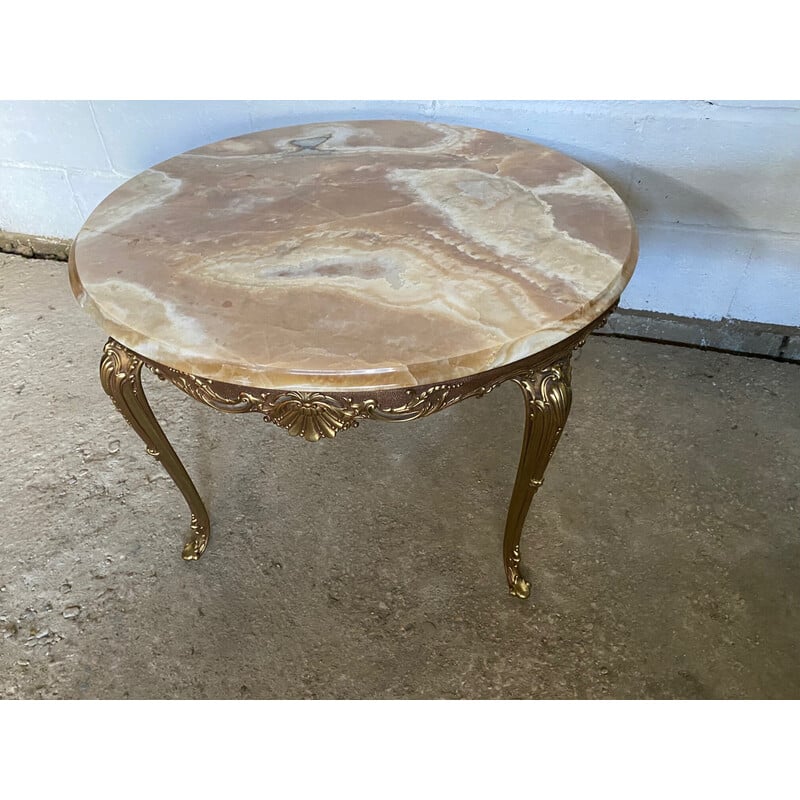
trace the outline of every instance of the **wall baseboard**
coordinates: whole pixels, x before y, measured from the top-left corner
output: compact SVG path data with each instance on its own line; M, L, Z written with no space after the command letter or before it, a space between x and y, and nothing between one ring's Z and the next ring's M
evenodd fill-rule
M0 252L15 254L30 258L38 258L63 261L67 260L72 240L49 237L31 235L0 230Z
M619 308L611 317L607 325L595 334L648 340L692 347L774 359L784 361L800 362L800 327L793 327L731 319L712 320L684 317L661 313Z
M605 327L595 334L647 340L685 346L800 363L800 328L731 319L713 320L685 317L662 313L620 308L611 317ZM67 261L72 240L0 231L0 251L33 258Z

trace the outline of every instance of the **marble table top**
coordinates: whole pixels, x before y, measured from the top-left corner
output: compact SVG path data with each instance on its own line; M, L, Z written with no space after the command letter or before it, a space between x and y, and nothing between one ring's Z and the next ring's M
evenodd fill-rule
M589 324L614 303L631 276L637 256L636 230L627 208L611 188L591 170L560 153L525 140L473 128L406 121L361 121L312 124L249 134L201 147L154 166L125 183L99 205L77 236L70 255L70 279L76 298L110 336L144 356L184 372L246 386L337 391L414 386L455 379L508 364L553 345Z

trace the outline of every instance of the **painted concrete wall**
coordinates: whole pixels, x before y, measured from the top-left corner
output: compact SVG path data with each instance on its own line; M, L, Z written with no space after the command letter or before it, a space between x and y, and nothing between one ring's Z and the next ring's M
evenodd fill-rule
M487 128L532 139L557 148L589 165L615 187L631 208L640 228L641 252L638 270L623 297L622 307L716 320L726 318L800 326L800 101L753 102L679 101L667 102L443 101L85 102L59 102L0 102L0 230L72 238L92 208L119 184L142 169L194 146L252 130L327 119L404 118L441 121Z

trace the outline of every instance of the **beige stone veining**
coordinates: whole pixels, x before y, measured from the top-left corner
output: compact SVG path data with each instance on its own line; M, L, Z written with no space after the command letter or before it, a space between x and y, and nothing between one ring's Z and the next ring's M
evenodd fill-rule
M418 385L453 379L505 365L555 344L593 321L616 300L633 272L637 251L635 228L624 204L608 185L587 168L561 154L530 142L472 128L401 121L330 122L265 131L219 142L182 154L138 175L111 194L89 217L70 254L70 273L74 294L110 336L145 356L184 372L250 386L340 391Z

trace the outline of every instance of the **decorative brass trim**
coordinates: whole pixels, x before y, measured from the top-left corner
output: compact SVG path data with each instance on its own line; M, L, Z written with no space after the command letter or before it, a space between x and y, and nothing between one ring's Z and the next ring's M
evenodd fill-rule
M214 409L228 413L258 412L262 414L265 420L285 429L290 435L302 436L308 441L317 441L323 438L333 438L340 431L357 425L357 417L366 415L365 404L354 403L347 397L326 395L318 392L252 390L181 373L164 366L145 361L146 365L162 380L168 380L186 393Z
M130 352L162 380L168 380L184 392L214 409L228 413L258 412L262 414L265 420L285 429L293 436L302 436L308 441L318 441L323 438L333 438L341 431L357 427L360 419L374 419L386 421L408 421L429 415L470 397L482 397L507 380L512 380L543 368L563 358L575 348L582 346L591 331L605 323L615 307L613 306L592 324L555 346L509 365L448 382L404 388L353 392L330 392L277 389L261 389L222 382L184 373Z
M482 397L509 379L521 386L526 403L526 421L520 460L506 524L503 549L504 566L511 594L525 599L530 593L530 583L519 573L521 532L532 498L543 482L544 472L563 431L571 404L571 352L582 345L592 330L605 324L616 303L590 325L548 349L508 365L460 379L423 386L342 393L246 387L187 374L145 358L110 338L106 344L100 368L101 382L118 409L145 442L148 452L163 464L186 499L191 511L191 528L182 553L186 560L199 559L207 545L210 527L207 512L189 476L154 417L140 383L141 366L145 366L162 380L167 380L198 401L225 413L259 412L267 421L309 441L335 437L340 431L359 426L359 420L408 421L432 414L467 398Z

